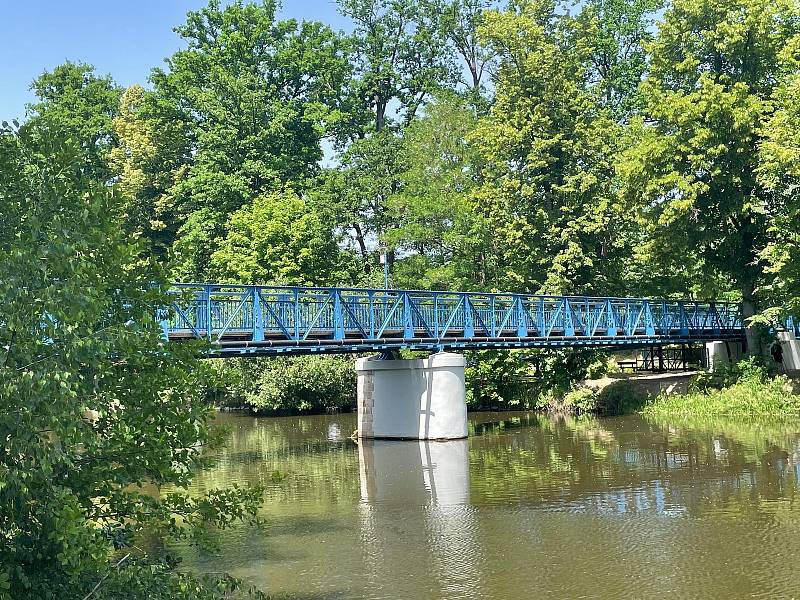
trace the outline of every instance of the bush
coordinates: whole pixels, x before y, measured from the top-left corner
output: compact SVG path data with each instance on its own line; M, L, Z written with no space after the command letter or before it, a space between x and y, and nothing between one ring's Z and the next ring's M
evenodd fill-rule
M244 405L257 412L293 413L298 412L321 412L352 409L356 404L356 376L353 357L310 355L294 357L237 359L217 367L230 387L225 404Z
M757 357L752 356L735 363L724 363L716 365L714 371L702 371L693 382L693 391L705 392L713 390L720 390L731 386L743 380L757 382L765 382L769 376L769 372Z
M643 412L648 415L661 416L723 416L746 417L800 417L800 396L793 393L791 382L786 376L766 377L763 370L757 369L743 373L737 382L720 389L711 388L705 390L697 389L685 395L660 395L647 405Z
M498 406L528 408L518 395L520 379L529 374L531 364L523 360L523 354L519 351L486 350L466 352L467 366L465 373L467 405L471 408L492 408Z
M597 407L597 401L598 397L595 391L587 387L580 387L567 393L563 399L563 409L580 414L594 412Z

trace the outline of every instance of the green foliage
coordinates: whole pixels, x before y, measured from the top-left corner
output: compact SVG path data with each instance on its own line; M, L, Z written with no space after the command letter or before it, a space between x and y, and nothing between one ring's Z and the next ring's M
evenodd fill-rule
M770 310L765 321L770 324L775 317L800 314L800 252L798 248L797 232L800 228L800 203L797 192L800 187L800 35L795 35L781 52L784 72L772 98L775 109L763 129L764 138L760 147L759 181L769 193L771 209L768 214L768 228L770 240L759 256L765 262L768 278L761 291Z
M351 19L354 27L353 38L355 76L351 86L358 107L372 113L372 131L381 132L387 124L389 104L394 101L399 104L397 111L403 118L405 124L410 123L425 99L453 76L447 55L444 51L445 41L435 19L437 14L419 0L338 0L340 12ZM357 137L363 135L365 128L363 118L353 110L353 121L362 125L351 132Z
M167 305L161 272L141 256L143 248L128 241L119 226L120 199L114 190L93 177L93 156L78 142L68 142L45 120L35 120L18 132L5 128L0 131L0 273L0 400L0 439L5 440L0 460L0 558L5 586L13 598L83 598L102 578L115 549L130 547L134 536L143 530L204 542L213 529L254 517L262 496L259 489L212 490L205 496L191 498L181 491L208 462L204 450L220 440L208 423L213 410L198 398L206 371L195 358L193 345L165 346L154 315L157 307ZM164 487L175 491L153 495Z
M591 48L577 33L574 22L547 0L518 3L516 11L487 12L478 31L500 59L495 100L488 116L483 119L471 135L485 161L484 182L475 197L493 235L486 253L492 278L501 289L571 293L609 292L625 288L623 275L632 220L613 192L612 178L619 128L598 102L588 83Z
M713 390L720 390L733 385L741 381L750 381L756 383L764 383L770 376L767 369L761 362L758 357L749 357L738 362L717 364L713 370L703 371L692 382L694 391L705 392Z
M684 395L662 395L656 398L643 409L643 413L648 416L662 416L667 415L678 418L687 416L702 417L712 417L723 416L727 417L770 418L797 418L800 414L800 396L794 393L792 385L788 378L784 375L764 379L761 373L751 373L736 382L720 389L710 387L705 390L697 390Z
M287 358L253 359L237 359L231 366L229 361L219 366L233 382L228 402L239 406L243 400L246 406L255 412L274 413L321 412L335 410L345 410L353 408L356 402L356 377L352 358L345 356L309 355Z
M487 281L481 265L485 262L483 255L485 240L490 237L471 195L477 185L480 162L473 144L466 140L477 122L476 114L455 95L442 95L425 108L424 115L405 129L399 150L403 168L399 173L398 191L388 199L388 209L395 227L386 233L385 238L388 246L395 249L403 258L396 263L394 284L400 287L435 289L468 289L478 286L485 288Z
M154 88L139 99L131 98L117 124L123 150L114 157L124 186L135 193L144 212L131 225L145 230L152 225L153 234L171 245L173 238L188 238L180 250L176 273L193 280L210 275L208 260L226 234L227 215L291 182L301 189L318 173L322 138L343 114L339 107L341 88L351 69L342 37L320 23L276 19L277 3L270 0L259 4L236 2L222 7L218 0L211 0L207 7L189 13L185 24L175 29L188 46L167 59L168 70L155 69L150 77Z
M672 3L664 15L651 48L651 68L641 90L646 106L640 120L630 128L631 145L618 170L627 196L639 209L648 234L641 259L656 266L656 272L687 274L707 284L701 290L704 295L716 294L734 287L744 301L745 316L753 315L756 289L761 272L757 257L767 244L766 212L770 199L757 177L759 162L756 150L763 140L763 128L772 110L771 98L781 69L780 53L798 26L796 5L768 0L716 0L701 3L679 0ZM757 340L751 335L750 345L755 349Z
M587 387L579 387L565 394L562 405L568 412L574 412L579 414L592 413L597 410L597 393L593 390Z
M515 383L530 372L530 364L523 360L524 354L520 351L486 350L484 351L470 351L466 352L467 366L465 371L466 393L467 404L472 408L489 408L499 406L509 406L523 408L530 408L530 404L515 395Z
M229 218L226 237L209 259L214 280L242 283L273 283L297 285L327 285L340 283L349 279L344 272L346 255L340 251L330 225L323 222L319 214L291 190L257 197L252 203L232 213ZM175 250L179 253L183 246L179 241Z
M108 181L112 175L108 163L109 153L116 143L112 120L117 113L122 90L110 76L97 77L94 67L81 63L73 63L68 61L49 72L45 72L34 81L31 87L38 101L28 106L29 116L28 122L32 126L69 132L70 138L80 149L85 161L84 168L91 177L100 181Z

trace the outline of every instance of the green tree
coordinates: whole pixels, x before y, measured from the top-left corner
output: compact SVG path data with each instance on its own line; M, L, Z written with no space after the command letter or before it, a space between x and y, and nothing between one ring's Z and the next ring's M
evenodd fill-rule
M125 184L134 189L147 213L136 219L137 227L164 227L164 237L184 238L200 252L192 254L192 263L177 265L178 272L203 278L218 242L226 237L227 216L262 195L291 183L300 190L319 172L322 139L331 133L343 113L339 106L342 86L350 71L345 40L322 23L276 19L276 0L251 5L238 1L222 7L218 0L211 0L206 8L188 13L186 23L175 29L188 46L167 59L167 69L155 69L150 77L154 90L138 100L133 94L118 122L123 144L117 165Z
M110 152L109 159L111 167L117 177L117 186L125 200L124 219L125 229L133 235L150 241L152 250L159 256L164 258L176 236L178 222L172 190L176 183L186 176L191 150L188 124L181 120L158 116L154 106L154 96L149 94L139 85L133 85L124 91L121 98L119 110L113 121L114 132L119 142Z
M398 190L388 198L388 208L395 226L386 232L385 240L401 257L396 264L395 285L431 289L458 289L485 288L487 280L483 266L486 261L485 253L489 233L478 209L473 203L481 169L480 159L473 143L466 140L478 121L475 111L454 95L442 95L424 109L424 115L406 128L400 141L401 167Z
M331 224L322 221L318 212L309 207L308 203L291 190L258 197L250 204L231 214L227 228L228 234L211 257L211 270L216 280L243 283L269 283L299 285L323 285L340 284L348 278L345 272L347 254L339 250Z
M195 499L180 492L207 463L205 450L219 441L209 424L213 409L198 398L204 374L191 346L165 345L155 316L168 303L160 290L161 273L142 257L142 247L128 241L119 225L121 201L114 189L91 175L95 157L77 140L65 141L62 134L37 121L19 132L4 127L0 132L0 298L0 438L4 439L0 463L0 595L6 598L85 598L98 585L95 596L103 596L127 565L142 565L138 573L152 578L131 581L123 593L129 598L186 598L194 583L192 577L176 575L171 584L166 570L141 564L146 560L131 542L144 529L169 535L206 539L210 526L227 526L239 517L253 516L260 502L260 490L215 490ZM163 584L164 593L158 597L155 589Z
M770 197L757 178L762 130L773 110L771 98L780 69L780 53L798 26L796 7L787 2L759 0L716 0L698 3L676 0L665 13L652 48L651 68L642 90L646 105L644 119L632 126L631 136L636 140L619 168L629 199L638 205L648 227L649 242L645 259L665 271L697 273L699 279L719 284L704 291L718 294L732 288L743 300L745 317L753 316L762 267L757 259L767 243L766 205ZM747 341L755 351L758 341L751 330Z
M377 263L379 246L386 247L388 233L394 226L394 217L389 210L388 203L390 197L400 190L400 173L403 169L399 138L388 128L353 142L342 155L338 167L327 170L321 192L317 195L317 203L333 216L338 227L348 235L362 262L364 271L368 277ZM378 284L377 278L370 283Z
M28 106L28 121L31 126L55 128L69 132L70 137L79 145L87 159L86 167L91 176L102 181L108 181L112 175L108 165L109 153L116 144L116 138L112 123L117 111L122 90L109 75L98 77L93 66L82 63L65 62L49 72L45 72L34 81L31 87L38 101Z
M767 214L769 229L769 241L759 256L765 262L765 273L769 276L761 287L760 296L766 309L767 322L779 316L800 315L800 225L800 120L800 36L795 36L784 49L781 56L784 71L780 83L774 90L773 99L775 109L762 131L764 136L760 148L759 180L768 193Z
M583 5L582 9L575 19L575 26L579 34L590 48L588 71L589 84L596 89L602 106L606 107L616 121L626 121L641 111L642 103L639 87L646 72L648 56L646 46L652 39L652 32L655 21L655 13L663 4L663 0L590 0Z
M467 95L473 103L482 108L485 103L482 96L485 92L484 82L493 57L491 50L482 43L478 34L478 27L485 11L497 5L496 0L423 0L424 9L438 16L440 35L447 41L454 52L462 61L461 70L456 66L454 70L458 83L467 91Z
M499 70L496 79L496 99L490 112L471 135L485 162L483 183L475 197L493 234L487 254L487 270L498 287L521 291L544 291L550 293L611 293L624 291L626 284L625 272L632 222L621 205L614 186L614 162L620 130L590 88L589 69L592 47L576 30L573 20L559 12L552 1L517 2L515 11L486 13L479 31L498 56Z
M397 112L404 124L410 123L419 109L434 91L452 80L452 67L444 50L445 42L435 17L419 0L338 0L341 13L352 20L354 25L352 59L355 69L352 93L372 115L372 131L379 132L384 129L389 116L387 112L392 102L398 103ZM355 129L355 137L362 137L365 131Z

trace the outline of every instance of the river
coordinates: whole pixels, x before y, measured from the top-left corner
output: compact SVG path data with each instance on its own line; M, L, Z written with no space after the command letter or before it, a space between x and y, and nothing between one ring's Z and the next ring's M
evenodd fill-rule
M186 568L198 571L227 571L271 593L306 599L365 599L685 598L800 598L800 511L798 489L800 470L800 423L689 421L652 422L639 417L568 419L521 413L474 413L469 416L470 438L451 442L376 442L356 444L348 438L355 428L355 415L264 418L225 414L218 418L232 429L216 467L196 479L196 491L258 481L268 486L264 528L240 527L219 533L219 553L208 553L186 546L177 547ZM271 481L275 470L286 473L282 482Z

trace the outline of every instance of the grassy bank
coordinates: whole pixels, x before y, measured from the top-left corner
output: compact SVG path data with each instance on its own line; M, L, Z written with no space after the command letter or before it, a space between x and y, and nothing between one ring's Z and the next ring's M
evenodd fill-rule
M752 358L711 373L705 372L700 374L680 393L655 392L647 389L647 382L634 379L617 380L610 384L597 387L597 382L588 382L559 397L552 398L547 409L554 412L606 415L616 415L640 413L650 417L660 416L674 418L680 417L789 418L800 418L800 396L795 391L797 384L785 375L772 373Z
M700 389L696 388L685 394L668 395L662 394L647 402L640 411L647 416L663 416L678 417L687 416L710 417L800 417L800 395L794 394L792 382L784 375L772 377L759 375L746 377L734 383L718 389Z

